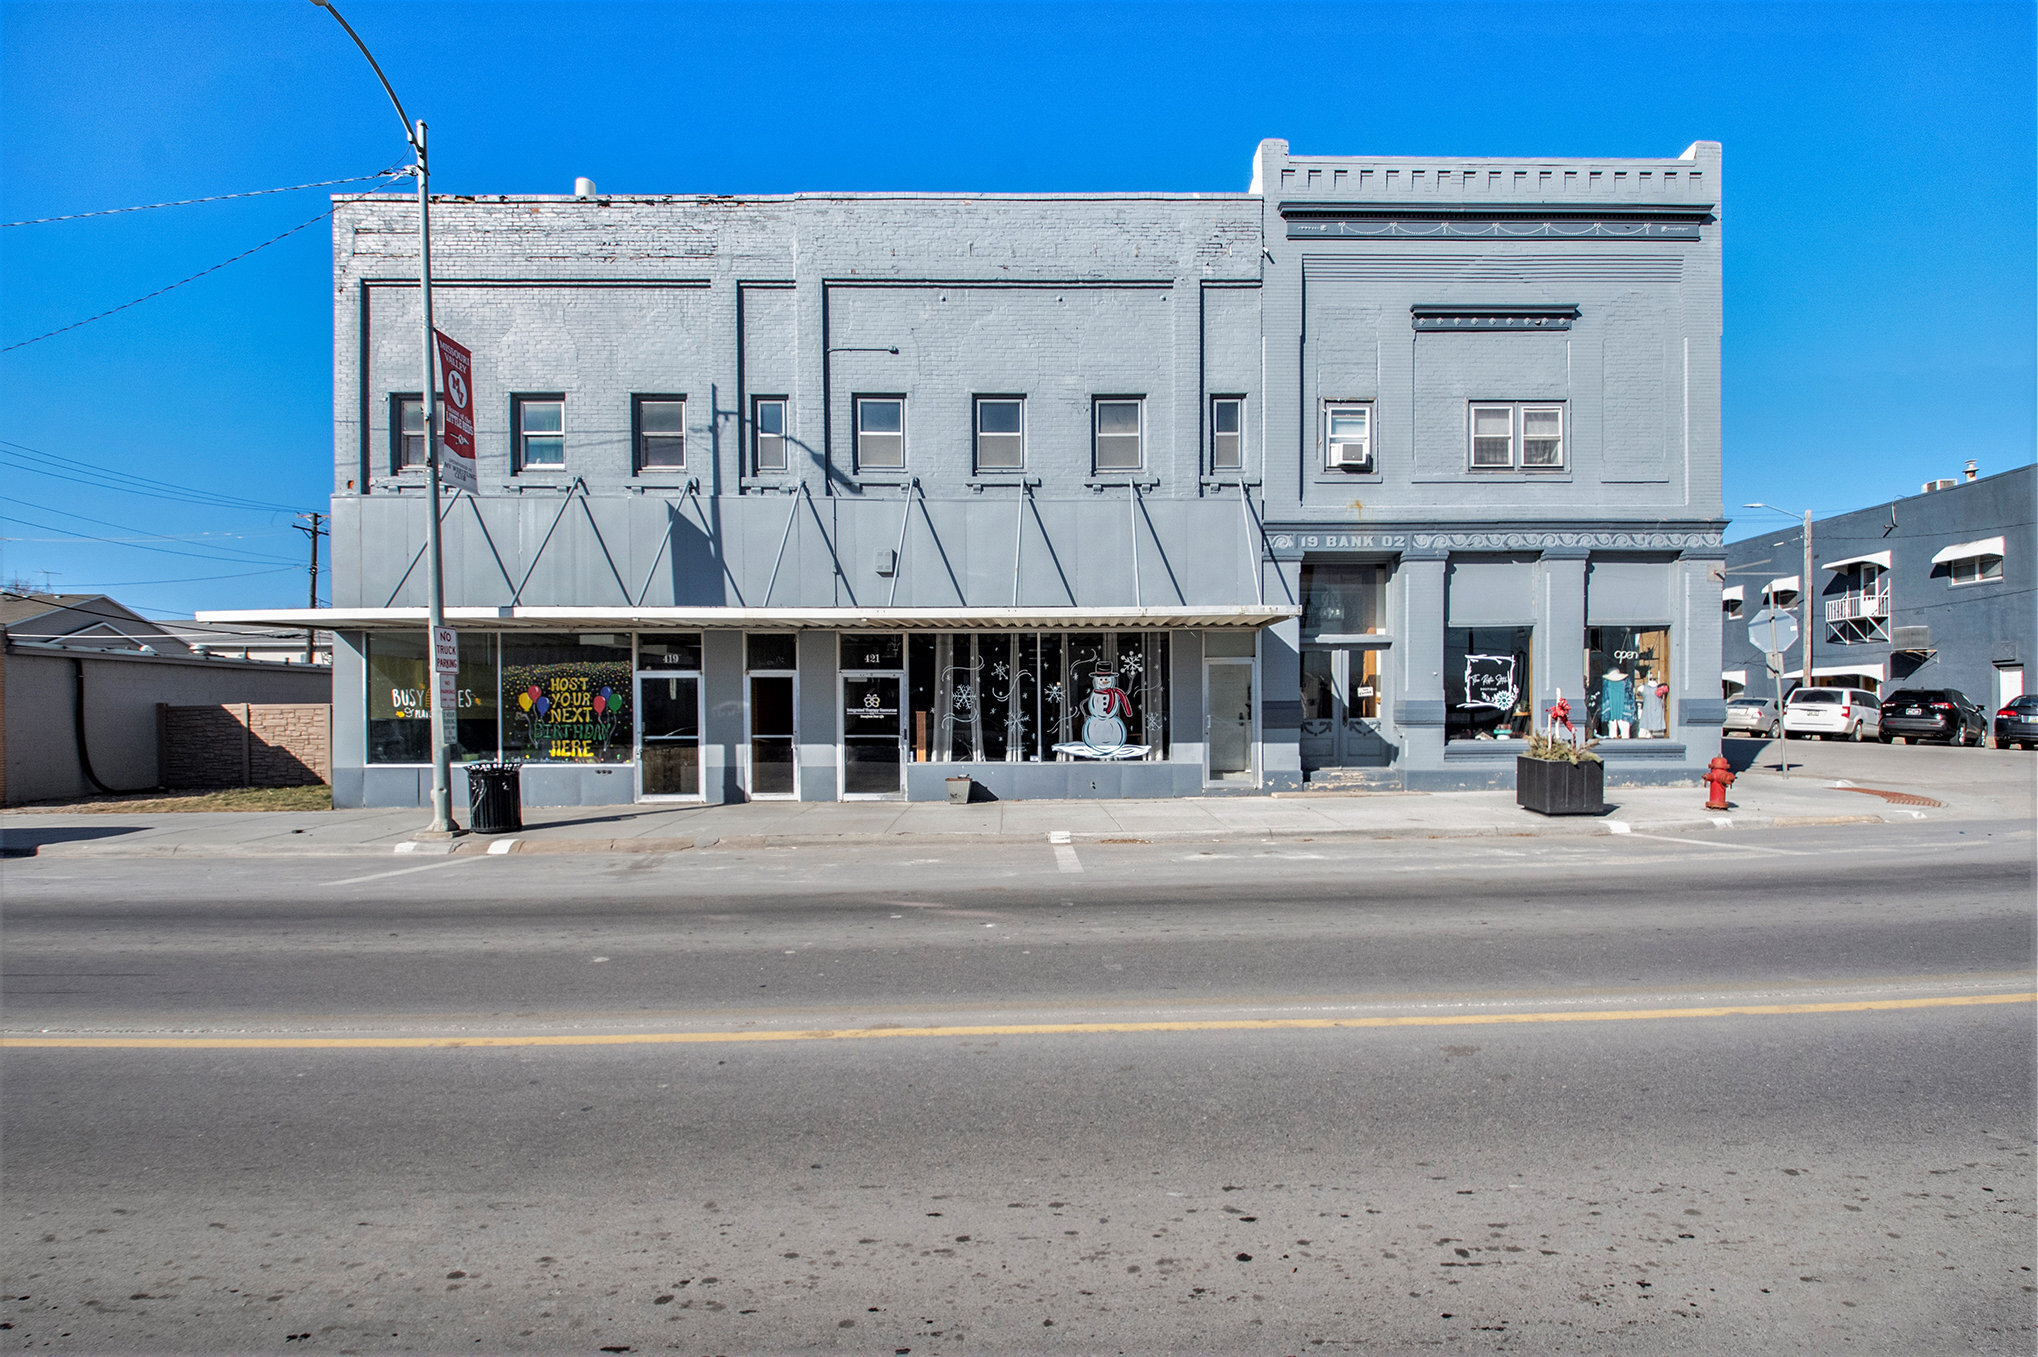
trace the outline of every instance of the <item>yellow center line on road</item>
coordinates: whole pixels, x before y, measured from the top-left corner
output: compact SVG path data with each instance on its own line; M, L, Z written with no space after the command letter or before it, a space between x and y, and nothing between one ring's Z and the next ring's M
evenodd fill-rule
M1655 1009L1572 1010L1531 1012L1332 1018L1191 1020L737 1031L481 1036L299 1037L0 1036L0 1049L341 1050L567 1047L826 1041L908 1038L1137 1034L1151 1033L1489 1026L1855 1013L2038 1002L2038 991L1896 999Z

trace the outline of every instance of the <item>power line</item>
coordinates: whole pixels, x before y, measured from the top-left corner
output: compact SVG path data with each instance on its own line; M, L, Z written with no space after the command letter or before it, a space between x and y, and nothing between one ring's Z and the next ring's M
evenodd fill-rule
M167 293L248 257L327 219L335 208L329 206L318 215L230 258L119 306L50 331L0 348L0 354L14 351L109 317Z
M210 576L104 582L98 588L145 587L196 582L211 582L220 580L249 578L278 573L293 572L300 567L289 565Z
M218 507L291 514L298 512L295 506L266 502L186 486L43 451L0 437L0 461L8 461L20 469L55 479L66 480L141 497L178 499ZM57 472L38 468L33 462L65 469Z
M10 496L0 495L0 501L16 504L41 512L50 512L81 521L125 531L142 533L146 530L130 525L96 518ZM192 537L169 537L157 535L123 541L122 545L137 545L147 541L193 541ZM250 558L279 561L285 558L254 552L245 552ZM220 551L241 552L240 548L221 546Z
M215 195L184 200L136 205L0 223L0 229L40 224L46 224L155 209L232 200L355 183L388 179L404 171L402 166L392 166L378 173L295 185Z
M61 533L82 540L122 546L127 549L148 551L226 563L240 563L248 560L281 561L278 557L259 556L249 553L236 556L186 551L81 533L58 526L23 518L17 515L0 512L0 521L14 522L46 531Z

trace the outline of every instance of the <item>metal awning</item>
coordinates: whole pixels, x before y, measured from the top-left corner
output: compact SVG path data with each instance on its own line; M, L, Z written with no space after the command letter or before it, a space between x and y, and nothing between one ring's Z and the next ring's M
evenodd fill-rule
M1890 550L1882 551L1847 557L1823 564L1820 568L1830 571L1836 571L1853 566L1865 564L1874 564L1886 570L1891 569L1893 556Z
M1722 593L1723 601L1729 601L1740 602L1744 600L1744 585L1736 585L1723 588Z
M1722 670L1722 678L1724 682L1729 682L1746 686L1747 680L1747 671L1744 669Z
M1814 665L1811 672L1814 677L1863 676L1872 676L1878 683L1886 677L1886 665L1882 662L1866 663L1857 661L1853 663L1833 665Z
M2002 535L1947 547L1935 554L1931 559L1932 565L1944 564L1949 562L1993 556L2002 558L2006 553L2006 540Z
M576 631L686 630L720 628L797 630L810 629L939 630L1126 630L1174 628L1257 628L1300 616L1299 606L1254 604L1130 607L853 607L831 608L767 607L555 607L535 606L447 607L446 625L473 630ZM422 607L211 611L197 614L197 621L337 630L417 629L426 626L428 612Z
M1781 592L1799 592L1801 588L1801 577L1797 575L1774 578L1765 586L1763 591L1765 595L1772 595Z

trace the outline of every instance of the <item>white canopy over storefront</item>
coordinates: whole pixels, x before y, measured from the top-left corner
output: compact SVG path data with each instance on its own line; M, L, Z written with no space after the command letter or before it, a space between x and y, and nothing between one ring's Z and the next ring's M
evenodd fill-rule
M1297 605L1267 605L1060 608L890 607L852 608L746 607L649 608L621 607L446 607L446 624L455 628L499 630L657 630L731 628L754 630L848 629L857 630L1107 630L1262 627L1300 615ZM424 607L391 607L213 611L197 614L197 621L340 630L379 630L423 628L428 617Z

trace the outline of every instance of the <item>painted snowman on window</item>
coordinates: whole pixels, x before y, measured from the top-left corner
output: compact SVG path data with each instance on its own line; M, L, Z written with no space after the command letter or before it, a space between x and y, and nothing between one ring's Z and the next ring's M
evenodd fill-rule
M1117 686L1117 674L1107 666L1099 665L1092 675L1092 689L1084 701L1085 718L1080 741L1054 745L1055 752L1081 758L1116 760L1142 758L1149 752L1150 746L1127 744L1127 721L1133 714L1129 695Z

